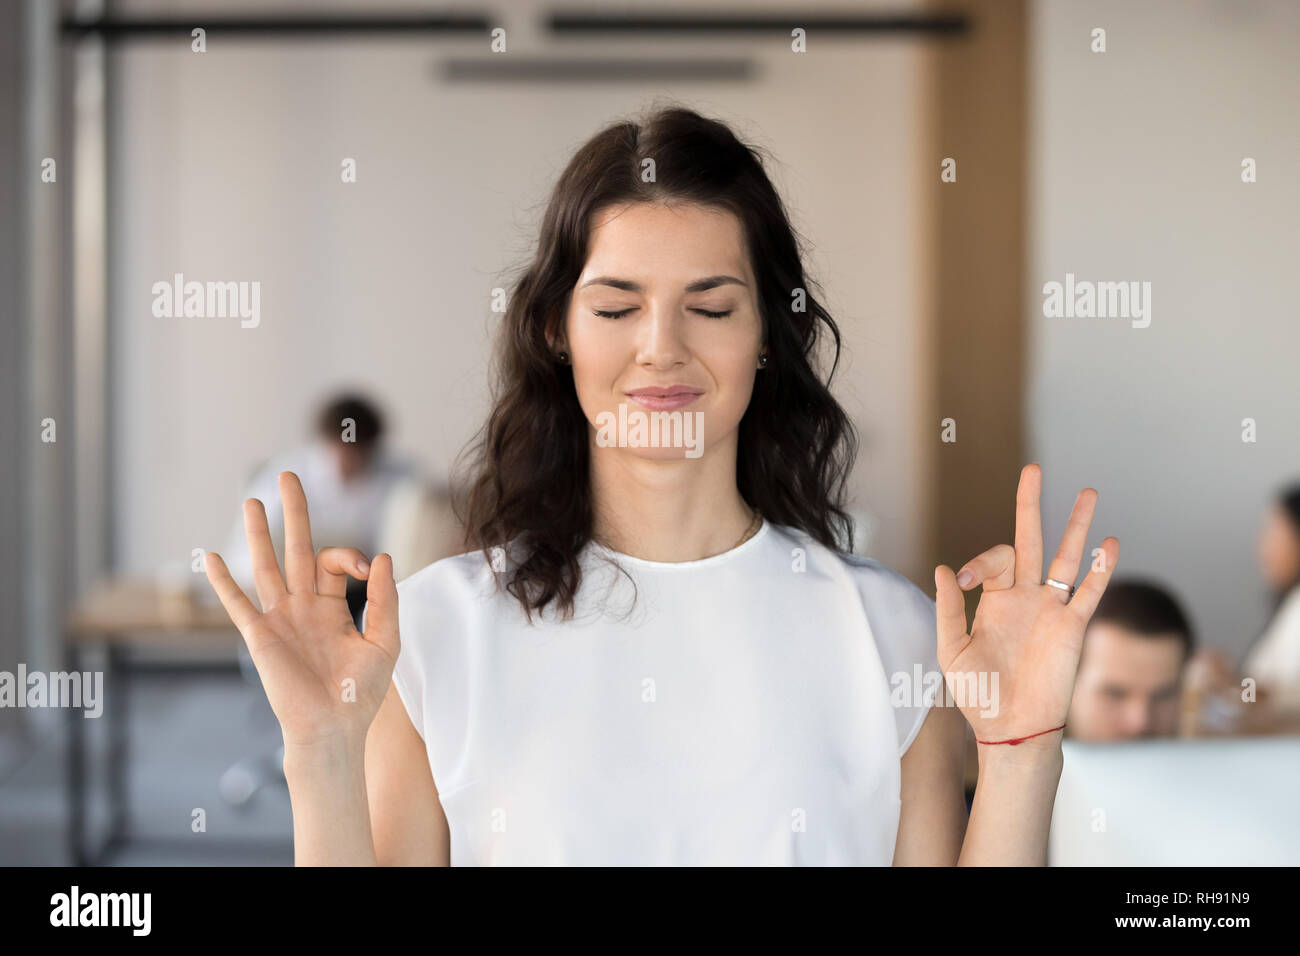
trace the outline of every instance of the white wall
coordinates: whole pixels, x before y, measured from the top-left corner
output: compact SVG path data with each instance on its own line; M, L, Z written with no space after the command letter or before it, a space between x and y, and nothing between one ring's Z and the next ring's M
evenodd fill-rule
M864 449L854 484L860 502L879 518L872 553L918 578L921 469L919 410L919 177L933 171L918 155L921 40L833 39L813 35L806 55L794 55L780 38L568 41L564 49L598 55L754 55L760 74L752 83L680 87L447 84L433 74L444 55L488 55L485 40L210 44L205 55L155 41L121 47L115 156L112 439L119 569L139 574L189 555L192 547L217 548L236 514L241 480L254 463L301 436L315 402L338 383L357 383L381 395L395 415L394 440L444 469L485 416L490 292L529 250L543 199L572 150L601 127L665 92L739 125L743 134L771 148L784 167L773 172L804 234L816 248L812 264L851 350L838 392L863 431ZM154 318L151 285L176 273L205 280L261 280L262 326L243 330L235 320ZM557 44L532 31L542 4L513 3L506 21L513 53L557 52ZM359 160L359 183L341 185L338 164L345 155ZM730 2L716 5L742 10L786 5Z
M1203 638L1241 651L1261 624L1265 606L1254 560L1254 535L1264 506L1279 482L1300 477L1300 316L1295 293L1300 146L1300 5L1288 1L1164 0L1157 2L1044 0L1035 6L1032 24L1031 209L1029 445L1044 467L1047 532L1059 538L1076 490L1090 484L1101 492L1091 549L1108 533L1121 538L1121 573L1151 575L1169 583L1186 604ZM1152 324L1141 330L1120 319L1047 319L1041 313L1041 285L1069 272L1082 279L1151 281ZM1240 161L1249 155L1258 161L1258 183L1240 182ZM1089 52L1090 30L1107 29L1108 53ZM1258 443L1243 443L1241 422L1249 416L1258 421Z

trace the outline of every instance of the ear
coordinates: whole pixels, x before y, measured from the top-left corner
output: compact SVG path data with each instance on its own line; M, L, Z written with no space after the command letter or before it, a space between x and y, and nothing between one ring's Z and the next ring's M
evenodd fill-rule
M562 313L553 313L547 319L544 330L544 336L548 349L553 353L561 351L568 351L567 337Z

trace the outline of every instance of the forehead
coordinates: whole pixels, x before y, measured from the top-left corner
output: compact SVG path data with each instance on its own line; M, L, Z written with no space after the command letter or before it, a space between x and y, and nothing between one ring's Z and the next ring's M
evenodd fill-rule
M673 205L636 203L602 208L593 215L587 260L580 281L593 276L607 275L639 281L648 288L655 285L680 285L703 276L722 274L734 275L752 284L742 225L735 215L725 210L692 204Z
M1184 652L1182 642L1176 634L1160 635L1140 635L1108 622L1098 622L1089 627L1086 635L1083 656L1083 666L1096 679L1133 686L1156 686L1175 680L1181 670Z

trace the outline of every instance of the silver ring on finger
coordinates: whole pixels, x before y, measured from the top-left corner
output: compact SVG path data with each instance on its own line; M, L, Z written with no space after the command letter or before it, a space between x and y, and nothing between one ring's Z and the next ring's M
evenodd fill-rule
M1072 585L1049 577L1044 579L1043 584L1057 589L1067 593L1067 599L1074 595L1076 588Z

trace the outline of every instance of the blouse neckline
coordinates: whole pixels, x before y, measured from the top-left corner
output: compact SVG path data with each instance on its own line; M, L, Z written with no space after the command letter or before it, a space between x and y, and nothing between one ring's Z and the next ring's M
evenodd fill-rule
M654 561L629 555L614 550L593 540L588 544L593 550L603 555L644 568L659 570L691 570L711 567L726 563L755 549L768 532L770 525L766 518L762 518L759 529L747 540L729 550L704 558L680 562Z

